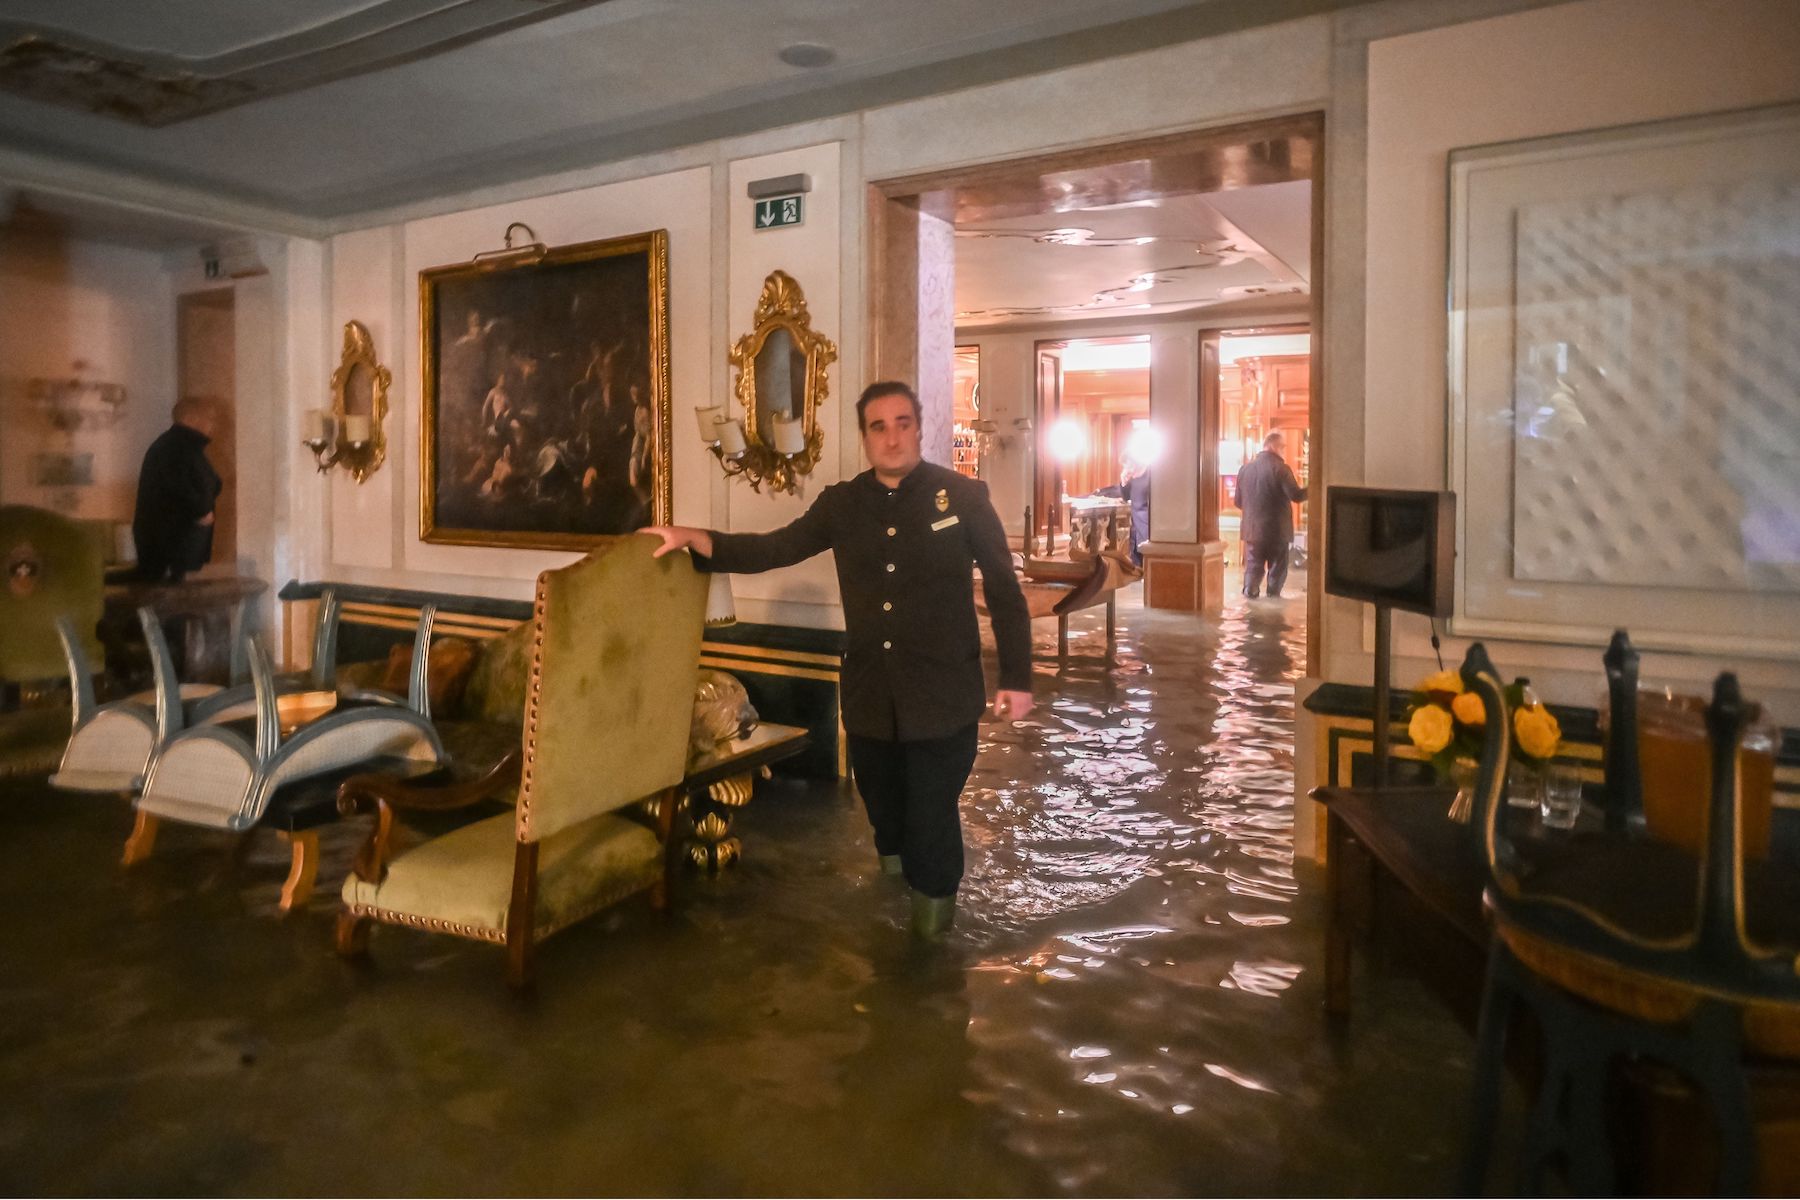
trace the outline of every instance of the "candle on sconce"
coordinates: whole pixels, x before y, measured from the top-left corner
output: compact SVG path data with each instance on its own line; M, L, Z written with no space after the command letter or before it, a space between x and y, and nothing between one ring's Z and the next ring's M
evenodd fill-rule
M730 418L721 418L714 423L715 439L719 444L720 452L728 457L734 457L745 452L747 445L743 428L738 420Z
M328 420L324 410L313 408L303 411L303 441L309 443L322 443L328 440Z
M717 423L725 419L725 410L721 404L707 407L696 407L695 412L697 422L702 440L709 443L716 441L718 437L716 430Z
M800 454L805 448L805 437L802 422L798 419L776 417L772 423L772 432L774 447L777 452L785 456Z
M358 446L367 444L371 438L372 424L370 416L365 414L350 414L345 417L345 431L346 439L350 444Z

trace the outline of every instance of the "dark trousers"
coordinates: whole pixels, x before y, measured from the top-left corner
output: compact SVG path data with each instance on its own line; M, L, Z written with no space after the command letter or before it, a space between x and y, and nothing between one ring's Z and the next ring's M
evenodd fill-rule
M1246 597L1257 598L1261 590L1266 568L1268 593L1272 597L1280 596L1288 574L1289 539L1261 543L1246 542L1243 593Z
M870 820L878 855L900 855L906 881L917 893L936 898L954 896L963 874L964 858L958 802L976 756L977 724L972 724L944 738L912 741L894 741L850 734L848 740L854 778Z

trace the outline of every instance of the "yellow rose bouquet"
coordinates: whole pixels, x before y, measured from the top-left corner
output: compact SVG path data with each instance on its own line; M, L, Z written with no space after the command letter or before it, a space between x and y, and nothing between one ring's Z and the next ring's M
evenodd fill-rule
M1440 781L1450 780L1453 766L1458 759L1478 759L1487 715L1480 695L1465 688L1459 672L1450 668L1426 677L1414 690L1408 725L1409 740L1430 763ZM1530 694L1525 680L1519 680L1502 689L1512 731L1514 754L1532 767L1541 767L1558 751L1561 730L1555 717Z

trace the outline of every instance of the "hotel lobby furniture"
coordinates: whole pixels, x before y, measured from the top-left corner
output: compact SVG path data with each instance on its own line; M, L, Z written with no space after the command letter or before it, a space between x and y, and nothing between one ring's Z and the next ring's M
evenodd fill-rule
M515 667L505 673L514 702L485 697L484 673L493 659L494 644L518 630L528 648L531 602L478 596L371 587L335 581L292 582L281 588L280 599L290 608L288 624L304 639L314 623L309 611L334 593L342 605L334 651L339 678L366 687L379 683L392 646L410 642L421 605L435 605L437 635L465 640L476 649L476 667L460 700L433 709L451 757L462 760L454 722L474 719L477 708L489 725L503 724L509 711L515 745L528 653L503 655ZM839 718L838 682L845 642L843 631L741 621L733 625L705 629L701 666L726 671L742 683L762 720L803 727L808 732L804 749L776 765L776 773L828 779L848 774L847 759ZM496 762L503 749L486 753L488 763Z
M1067 503L1068 523L1068 553L1071 561L1085 561L1107 552L1129 556L1131 532L1129 504L1124 501L1102 497L1071 498Z
M106 584L101 636L106 643L109 672L129 689L145 686L150 673L149 663L137 640L137 611L148 606L172 633L171 644L179 648L175 664L182 681L225 685L240 682L244 667L237 654L249 605L269 589L266 582L257 578L193 576L178 582L115 582Z
M1502 791L1512 747L1506 721L1490 722L1467 825L1448 818L1454 788L1440 787L1320 789L1328 826L1327 1010L1348 1011L1350 923L1362 857L1399 884L1463 944L1488 955L1464 1191L1475 1192L1484 1184L1511 1011L1521 1008L1535 1018L1540 1083L1528 1123L1516 1187L1540 1190L1547 1164L1561 1161L1577 1194L1656 1188L1792 1191L1800 1142L1800 989L1793 952L1800 947L1800 866L1779 856L1746 859L1741 852L1741 795L1729 751L1713 788L1707 857L1643 836L1630 815L1638 798L1631 787L1591 787L1590 805L1573 831L1545 830L1535 815L1507 805ZM1464 665L1465 680L1497 710L1499 680L1478 645ZM1718 743L1734 746L1743 711L1733 683L1720 682ZM1708 1150L1700 1134L1709 1124L1719 1130L1717 1180L1691 1177ZM1615 722L1606 754L1617 764L1636 743L1636 730ZM1607 656L1615 690L1636 678Z
M1019 567L1021 585L1031 619L1055 617L1058 624L1058 661L1066 661L1068 649L1068 622L1070 614L1089 607L1105 606L1106 665L1113 665L1116 646L1116 591L1142 578L1140 570L1121 552L1096 553L1080 561L1026 558ZM985 603L977 589L977 606L985 614Z
M154 755L188 723L188 708L220 691L215 685L201 685L191 692L178 684L158 617L145 607L138 614L143 634L151 655L155 685L152 692L102 704L96 704L93 671L74 625L65 618L59 620L59 630L68 664L73 709L71 731L59 768L48 782L62 790L133 796L141 787Z
M123 858L128 867L148 855L160 819L238 832L257 826L276 792L286 784L382 756L441 762L445 753L429 717L424 658L431 627L428 619L419 623L413 659L413 678L407 706L345 698L334 691L279 693L266 651L253 643L248 645L254 691L255 715L240 720L219 720L177 731L155 756L136 805L137 821Z
M1749 855L1744 842L1746 793L1740 747L1751 716L1734 675L1719 675L1706 719L1711 736L1712 779L1703 852L1697 854L1619 829L1576 843L1557 861L1528 859L1509 827L1517 815L1500 795L1513 744L1508 721L1487 721L1471 822L1488 877L1484 900L1495 927L1478 1044L1472 1150L1465 1185L1482 1181L1511 1009L1530 1009L1545 1033L1545 1065L1521 1160L1521 1185L1536 1191L1550 1162L1561 1159L1578 1194L1611 1194L1619 1188L1619 1167L1607 1144L1608 1068L1627 1060L1652 1060L1676 1071L1702 1099L1718 1137L1717 1192L1745 1195L1757 1179L1758 1148L1746 1059L1779 1060L1800 1068L1800 866ZM1463 666L1464 684L1481 696L1490 715L1505 712L1500 680L1477 646ZM1759 1182L1792 1188L1795 1167L1769 1160Z
M657 908L666 904L672 830L686 764L707 586L684 555L652 558L652 538L617 539L574 565L540 575L531 629L531 651L521 744L486 776L456 788L412 788L367 775L347 781L339 804L377 812L376 825L345 886L337 933L338 952L353 956L366 952L369 924L380 922L505 945L508 981L517 988L531 983L536 943L610 903L648 889ZM395 816L409 809L454 811L516 786L517 806L394 854L390 840Z
M741 853L740 841L730 833L735 814L750 801L756 776L768 777L770 765L804 751L808 734L802 727L760 722L748 734L722 741L699 754L690 754L681 788L686 798L692 829L687 841L687 856L692 865L713 872L735 863Z
M56 768L69 735L71 708L62 695L61 682L66 676L66 663L57 627L58 618L66 619L78 633L90 660L99 661L103 649L93 633L101 615L105 549L87 526L51 511L22 505L0 506L0 682L0 777L45 774Z

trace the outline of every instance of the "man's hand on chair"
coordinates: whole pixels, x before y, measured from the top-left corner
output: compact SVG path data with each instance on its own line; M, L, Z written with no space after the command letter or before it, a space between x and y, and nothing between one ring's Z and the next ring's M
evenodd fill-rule
M641 532L659 537L663 544L653 552L653 557L661 557L676 550L689 548L704 557L710 557L713 549L710 531L689 527L652 526L643 528Z

